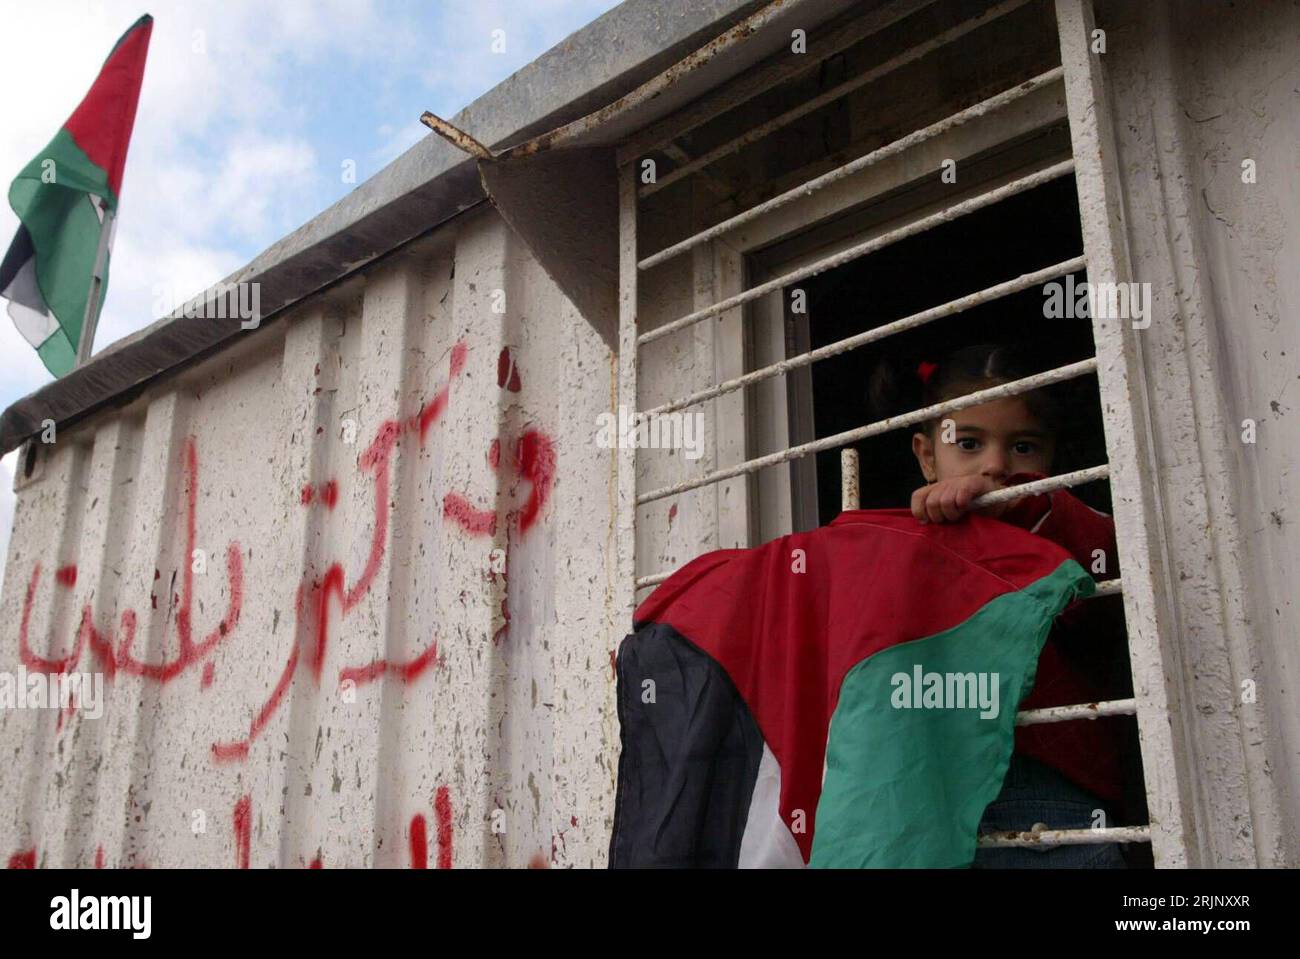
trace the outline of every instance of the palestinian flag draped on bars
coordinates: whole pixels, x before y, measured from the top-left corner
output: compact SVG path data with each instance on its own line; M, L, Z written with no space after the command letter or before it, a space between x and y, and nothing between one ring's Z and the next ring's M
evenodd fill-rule
M20 332L35 348L49 371L58 377L74 368L105 214L117 208L153 22L149 15L142 16L116 43L89 92L48 146L20 172L9 189L8 200L21 224L0 266L0 295L9 299L9 312ZM107 287L107 266L104 262L96 317Z
M973 862L978 822L1001 787L1012 754L1016 708L1032 687L1038 658L1055 618L1073 599L1093 593L1093 579L1062 547L1010 524L973 515L961 523L921 525L905 510L847 511L827 526L750 549L713 551L683 566L640 605L617 657L618 707L622 741L610 859L611 867L964 867Z

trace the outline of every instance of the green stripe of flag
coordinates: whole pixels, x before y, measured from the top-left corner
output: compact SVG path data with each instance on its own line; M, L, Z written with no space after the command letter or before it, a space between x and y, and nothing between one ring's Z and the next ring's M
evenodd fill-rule
M817 811L810 866L832 868L967 867L974 859L977 828L986 807L999 793L1014 745L1014 725L1018 705L1032 687L1038 658L1056 615L1076 596L1091 595L1096 584L1076 560L1067 560L1051 573L1025 588L996 597L963 623L936 635L893 646L861 661L846 675L828 733L825 780ZM998 675L998 715L984 718L979 708L898 708L895 696L904 686L893 679L901 673L913 678L918 664L924 673Z
M36 278L46 311L53 314L59 323L47 341L32 344L49 371L58 377L73 368L84 319L100 234L100 219L92 203L91 193L115 205L116 199L109 190L106 172L91 161L66 130L61 128L49 145L22 170L9 189L9 203L30 234L38 255L35 262ZM107 287L107 266L103 284Z

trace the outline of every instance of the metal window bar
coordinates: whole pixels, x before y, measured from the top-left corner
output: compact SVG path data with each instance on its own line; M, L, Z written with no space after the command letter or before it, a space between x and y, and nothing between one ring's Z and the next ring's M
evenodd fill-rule
M1096 587L1096 592L1094 595L1100 596L1105 595L1110 595L1122 593L1123 587L1123 577L1117 577L1112 579L1099 582Z
M859 481L860 471L858 450L849 448L841 449L841 511L858 510L860 506L860 496Z
M851 509L861 508L862 500L858 482L862 472L858 459L858 451L846 446L840 453L840 512L847 512ZM1123 579L1117 576L1112 580L1103 580L1097 584L1096 591L1088 599L1095 599L1099 596L1110 596L1123 590ZM637 581L637 589L650 585L650 581L662 582L672 575L672 569L667 572L656 573L654 577L647 576Z
M769 454L656 489L635 498L638 506L736 476L742 475L828 449L844 446L872 436L920 423L944 414L1005 397L1019 395L1051 384L1084 376L1096 370L1096 359L1090 358L942 402ZM989 505L1032 493L1086 482L1107 476L1108 467L1102 465L1007 490L988 493L973 502L979 505Z
M1136 714L1136 700L1131 698L1084 704L1076 704L1023 711L1018 713L1016 719L1016 726L1028 726L1083 719L1089 720L1106 717Z
M761 368L642 412L643 416L649 417L670 413L743 388L904 331L910 330L1039 285L1050 279L1079 271L1086 267L1086 258L1081 256L1064 261L902 318L872 329Z
M924 232L1073 172L1074 160L1070 159L1059 162L921 218L872 239L816 261L642 334L637 337L638 344L643 345L754 300L791 284L861 258L899 241Z
M978 837L976 845L980 848L1029 848L1045 846L1096 844L1118 842L1151 842L1151 830L1148 825L1064 830L1053 830L1049 829L992 833Z
M985 494L971 501L972 507L977 508L1040 493L1084 484L1109 477L1109 466L1101 465L1035 481ZM669 570L637 578L635 584L637 589L661 583L672 575L673 570ZM1097 584L1095 595L1108 595L1122 592L1122 578L1117 578ZM974 393L950 402L957 402L979 394ZM783 452L790 452L798 447Z
M857 173L890 157L904 152L927 140L932 139L970 121L982 118L1062 78L1064 69L1057 67L1003 92L889 143L850 162L812 179L641 260L638 265L643 270L649 269L804 197ZM668 180L667 175L658 182Z

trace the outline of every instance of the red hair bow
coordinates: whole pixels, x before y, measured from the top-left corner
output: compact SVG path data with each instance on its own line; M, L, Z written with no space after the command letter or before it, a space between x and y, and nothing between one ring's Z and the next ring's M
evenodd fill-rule
M937 363L926 361L921 361L917 368L917 375L922 383L927 385L930 378L937 369Z

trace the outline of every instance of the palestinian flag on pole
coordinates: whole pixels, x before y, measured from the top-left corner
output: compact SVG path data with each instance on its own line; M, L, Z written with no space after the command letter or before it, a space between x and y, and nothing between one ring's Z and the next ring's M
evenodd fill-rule
M712 551L681 568L640 605L616 659L621 744L610 865L616 867L964 867L973 861L982 812L1000 791L1013 748L1016 709L1032 687L1040 652L1057 615L1075 598L1093 593L1094 581L1064 548L1015 526L976 515L956 524L921 525L905 510L845 511L830 525L750 549Z
M9 189L8 200L21 224L0 266L0 295L9 299L9 312L22 335L34 346L49 371L59 377L76 366L84 325L90 325L81 359L86 359L107 284L109 246L152 28L152 17L144 15L116 43L89 92L48 146L20 172Z

